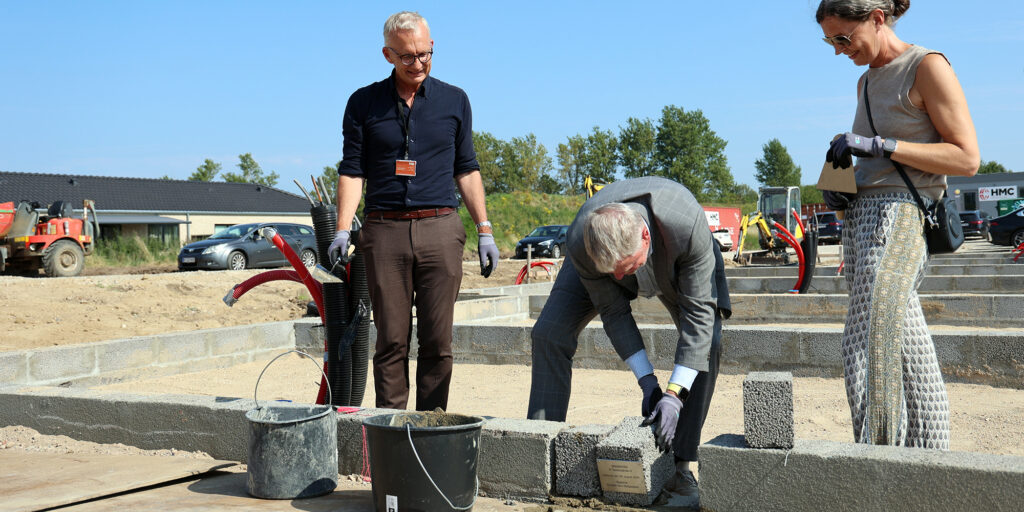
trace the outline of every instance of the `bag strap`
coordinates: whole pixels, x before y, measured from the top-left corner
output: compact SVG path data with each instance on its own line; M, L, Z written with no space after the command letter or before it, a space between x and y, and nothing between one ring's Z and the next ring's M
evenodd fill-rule
M925 217L932 227L936 227L938 224L926 207L921 197L900 163L889 158L891 162L902 178ZM864 89L863 93L865 108L870 127L874 135L879 135L874 125L872 117L868 92L868 75L864 76Z

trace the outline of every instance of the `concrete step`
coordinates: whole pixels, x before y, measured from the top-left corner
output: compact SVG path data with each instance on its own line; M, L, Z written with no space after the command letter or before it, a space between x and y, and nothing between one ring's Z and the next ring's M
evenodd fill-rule
M757 294L731 293L733 315L729 323L737 324L788 323L812 325L824 323L843 323L848 309L848 294ZM928 325L934 324L994 328L1024 328L1024 294L983 295L979 294L936 294L921 294L920 299ZM665 308L657 298L640 298L631 302L632 313L638 322L669 324L671 320ZM538 317L548 296L530 296L529 301L529 316L534 319Z
M1009 263L990 265L937 264L933 261L927 268L927 275L961 275L965 276L978 275L1024 275L1024 257L1021 264ZM726 267L726 277L771 277L790 276L795 279L799 270L795 264L788 266L768 266ZM836 276L838 271L838 265L817 265L815 269L815 276Z
M1024 292L1024 275L973 275L969 276L949 275L926 275L918 289L919 294L942 294L954 292L1000 294L1019 294ZM777 277L727 277L730 293L786 293L796 285L797 276ZM846 278L826 275L816 275L812 280L808 292L837 294L848 293Z

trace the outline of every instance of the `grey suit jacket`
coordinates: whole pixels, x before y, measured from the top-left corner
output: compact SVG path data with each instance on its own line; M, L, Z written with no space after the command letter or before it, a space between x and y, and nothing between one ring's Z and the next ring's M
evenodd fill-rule
M585 249L583 237L583 220L594 210L604 204L615 202L625 203L637 209L650 226L653 252L649 258L659 289L659 297L668 309L679 332L674 363L707 372L710 346L714 332L715 314L730 317L731 310L722 257L713 239L703 209L689 190L677 182L657 177L646 177L610 183L584 203L568 231L567 253L604 324L604 328L620 356L624 359L645 347L631 312L630 301L636 297L638 288L635 276L627 276L620 282L611 275L598 272Z

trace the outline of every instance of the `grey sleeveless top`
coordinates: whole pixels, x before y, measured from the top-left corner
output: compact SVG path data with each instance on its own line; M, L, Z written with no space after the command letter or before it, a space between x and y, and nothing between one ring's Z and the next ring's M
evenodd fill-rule
M869 80L868 91L873 119L877 134L885 138L921 143L938 143L942 140L926 112L910 102L909 92L914 83L918 66L925 56L932 53L943 54L918 46L912 46L881 68L868 68L859 82L857 110L853 126L853 132L865 136L873 135L865 109L863 84L864 76ZM908 191L907 187L889 159L883 158L858 158L855 176L859 195L867 196ZM926 173L903 163L904 169L922 197L938 201L946 187L946 176Z

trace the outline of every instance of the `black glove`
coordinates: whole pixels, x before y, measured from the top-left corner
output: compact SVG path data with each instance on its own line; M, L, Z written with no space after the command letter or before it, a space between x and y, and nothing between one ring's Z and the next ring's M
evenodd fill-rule
M653 412L642 422L641 426L649 426L657 422L655 429L655 434L658 447L665 452L671 450L679 417L683 404L680 399L671 394L665 393L657 403Z
M833 168L844 167L850 167L852 163L851 155L861 157L880 157L884 156L883 140L880 136L866 137L851 132L847 132L834 138L826 155L826 162L833 164Z
M847 210L851 201L852 202L856 195L840 192L824 190L823 193L823 200L827 207L835 211Z
M650 415L653 410L655 405L662 397L662 392L655 374L648 374L638 380L638 383L642 389L643 393L642 408L642 416L646 417Z

